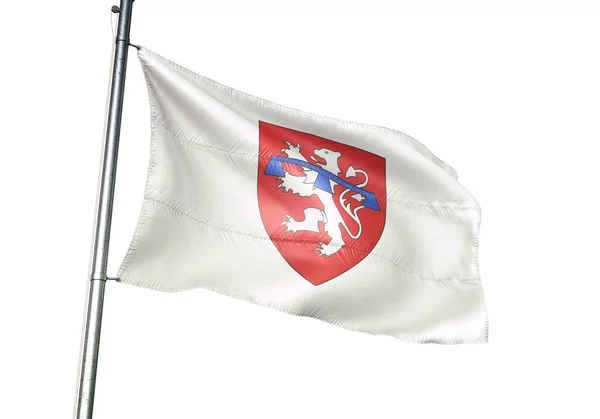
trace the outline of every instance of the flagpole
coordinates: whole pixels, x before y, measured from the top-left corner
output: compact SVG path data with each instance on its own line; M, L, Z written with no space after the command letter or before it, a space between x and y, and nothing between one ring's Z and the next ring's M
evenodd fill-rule
M112 11L119 14L117 34L115 41L115 49L109 105L98 198L87 306L79 371L75 419L91 419L93 410L104 295L107 276L107 265L118 153L126 71L133 0L120 0L120 7L113 6Z

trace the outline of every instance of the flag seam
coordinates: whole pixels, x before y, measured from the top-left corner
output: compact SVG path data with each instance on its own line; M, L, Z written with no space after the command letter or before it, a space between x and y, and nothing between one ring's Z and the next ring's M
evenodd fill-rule
M171 136L176 140L184 145L194 146L200 148L225 154L250 160L258 158L258 154L254 155L239 153L208 146L188 139L183 136L166 124L155 119L154 124L164 128L170 136ZM391 198L389 194L386 198L386 202L397 203L416 208L427 209L437 209L451 211L455 210L458 211L478 211L481 209L477 206L473 206L455 207L447 205L443 205L427 203L415 203L408 201Z
M264 241L272 241L274 238L265 237L241 231L237 231L214 225L206 221L197 218L191 215L156 197L146 195L145 199L152 201L165 207L171 211L200 224L231 234L236 234ZM478 277L467 277L463 278L455 277L427 277L406 268L395 262L390 260L383 256L372 251L368 252L355 246L353 249L367 254L367 256L373 256L385 262L394 266L404 272L418 279L435 282L450 281L456 281L470 283L478 283L481 279ZM288 241L297 243L300 240L294 239L294 240L281 237L274 240L282 241Z
M224 91L228 93L230 97L240 97L259 104L264 107L279 111L285 111L297 116L304 116L312 119L316 121L335 123L342 126L367 130L375 132L383 132L393 134L400 138L407 144L412 146L420 153L436 163L440 167L457 180L458 175L457 171L438 157L422 143L405 133L382 126L355 122L316 114L285 106L237 90L194 72L142 46L138 51L138 55L144 69L146 66L142 57L145 52L159 58L163 63L172 69L180 72L195 80L211 85L214 89Z

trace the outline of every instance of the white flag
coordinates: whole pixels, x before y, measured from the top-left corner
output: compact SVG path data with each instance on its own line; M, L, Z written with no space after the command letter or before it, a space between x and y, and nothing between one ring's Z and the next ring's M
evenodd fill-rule
M242 93L196 74L142 47L138 53L148 85L152 123L151 158L142 212L132 243L118 274L122 282L162 291L175 291L203 288L297 315L309 316L352 330L391 336L414 342L459 343L487 342L487 317L478 267L478 240L481 209L470 193L457 182L457 173L410 136L386 128L337 120L291 109Z

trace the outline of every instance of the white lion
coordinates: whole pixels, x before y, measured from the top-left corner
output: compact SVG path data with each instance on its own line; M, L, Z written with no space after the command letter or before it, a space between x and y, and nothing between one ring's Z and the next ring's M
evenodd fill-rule
M282 181L277 188L284 188L284 192L290 192L305 197L316 195L323 205L323 209L309 207L304 209L304 220L298 221L286 213L287 219L280 224L286 226L286 231L294 234L298 231L304 231L319 232L319 221L325 224L324 230L331 238L330 243L317 242L319 255L328 257L336 253L346 244L343 239L340 225L342 225L353 239L357 239L362 234L362 226L357 213L363 206L358 207L352 211L349 204L346 205L344 195L351 190L347 189L340 195L340 202L348 214L358 225L358 233L354 235L350 231L335 203L332 193L315 187L315 182L319 173L309 168L303 168L303 175L295 176L286 171L283 176L278 178ZM323 148L314 150L314 155L325 161L322 163L311 155L312 163L338 177L341 172L337 162L342 153ZM286 141L288 148L281 149L288 157L308 162L300 151L300 144L294 146ZM368 177L365 171L355 169L350 165L345 177L355 177L357 173L362 173L366 178L362 184L355 186L362 187L368 183ZM351 197L360 202L365 198L359 194L355 194ZM332 192L336 182L329 179Z

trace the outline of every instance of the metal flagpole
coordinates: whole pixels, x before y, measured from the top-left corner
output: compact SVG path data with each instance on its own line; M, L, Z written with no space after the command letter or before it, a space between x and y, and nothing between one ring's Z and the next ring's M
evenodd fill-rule
M117 35L115 41L115 49L110 98L99 191L94 238L88 298L78 383L75 419L92 419L102 315L105 286L107 275L107 265L117 162L127 61L133 0L121 0L119 8L113 6L112 11L119 14Z

